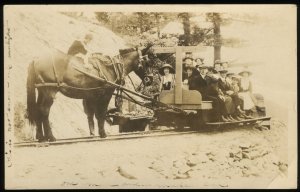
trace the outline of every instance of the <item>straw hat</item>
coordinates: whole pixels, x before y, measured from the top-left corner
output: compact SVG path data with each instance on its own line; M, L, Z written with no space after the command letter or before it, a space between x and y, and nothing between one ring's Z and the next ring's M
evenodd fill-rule
M162 75L164 75L164 68L169 68L170 72L171 73L175 73L175 71L173 67L169 64L166 63L159 69L159 73Z
M236 73L230 72L229 72L225 75L228 76L232 76L232 78L235 74Z
M248 73L249 76L252 75L252 72L248 70L246 70L246 69L238 73L241 77L243 73Z
M241 76L234 74L232 77L232 79L237 79L237 80L241 79Z
M228 63L227 61L215 60L215 64L219 64Z

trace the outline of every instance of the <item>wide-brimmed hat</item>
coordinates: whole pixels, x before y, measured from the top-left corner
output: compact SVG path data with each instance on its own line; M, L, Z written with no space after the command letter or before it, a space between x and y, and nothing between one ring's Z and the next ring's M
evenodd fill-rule
M225 69L222 69L218 71L221 73L227 73L229 71Z
M248 73L250 77L251 74L252 76L252 72L248 70L244 70L238 73L241 77L243 73Z
M215 60L216 61L213 63L218 64L229 63L227 61Z
M219 72L212 66L208 66L208 70L213 72L215 74Z
M190 57L185 57L183 60L184 63L187 59L189 59L193 61L194 59Z
M241 76L234 74L232 77L232 79L237 79L237 80L241 79Z
M210 67L204 64L202 65L196 65L196 68L204 69L208 69Z
M234 76L236 74L232 72L227 72L226 76Z
M199 57L194 59L196 60L194 61L200 60L202 63L204 60L204 58Z
M215 60L214 64L221 64L222 63L221 60Z
M169 64L165 63L159 70L159 73L162 75L164 75L164 71L163 73L164 68L169 68L170 72L171 73L175 73L175 71L173 67Z

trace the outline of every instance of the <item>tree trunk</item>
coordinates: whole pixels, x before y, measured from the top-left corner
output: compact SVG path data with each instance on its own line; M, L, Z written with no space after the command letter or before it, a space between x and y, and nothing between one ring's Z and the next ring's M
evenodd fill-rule
M158 38L160 38L160 33L159 20L159 14L157 13L155 13L155 18L156 22L157 32Z
M220 60L221 58L221 39L220 22L220 15L218 13L215 13L213 14L214 18L214 61L216 60Z
M189 46L190 44L191 39L190 30L190 19L189 21L190 15L188 13L185 13L181 14L183 21L184 38L184 44L185 46Z

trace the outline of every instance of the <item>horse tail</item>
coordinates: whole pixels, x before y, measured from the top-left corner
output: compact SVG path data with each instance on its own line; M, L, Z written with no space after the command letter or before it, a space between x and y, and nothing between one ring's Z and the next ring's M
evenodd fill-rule
M27 84L27 111L28 119L30 124L35 124L36 120L36 111L37 107L36 100L35 85L36 75L34 65L34 61L32 61L29 65L28 69Z

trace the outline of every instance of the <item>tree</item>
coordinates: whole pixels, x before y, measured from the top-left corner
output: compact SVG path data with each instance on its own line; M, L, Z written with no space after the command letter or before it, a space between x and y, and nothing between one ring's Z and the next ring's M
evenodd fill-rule
M109 13L107 12L95 12L96 18L99 22L103 24L107 24L109 21Z
M191 36L190 21L190 14L186 12L182 13L179 13L178 15L178 19L179 17L182 21L183 26L184 34L185 35L181 36L183 43L183 45L188 46L190 45Z
M222 22L222 17L221 19L220 13L207 13L206 15L207 19L213 23L213 34L214 42L213 40L214 52L214 60L220 60L221 58L221 48L222 44L221 35L221 31L220 26Z

